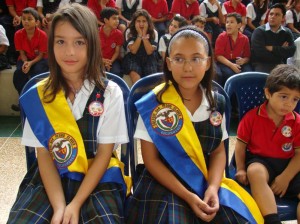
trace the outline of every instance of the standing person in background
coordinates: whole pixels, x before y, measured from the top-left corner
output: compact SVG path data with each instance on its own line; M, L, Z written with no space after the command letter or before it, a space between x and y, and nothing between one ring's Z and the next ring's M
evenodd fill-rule
M158 35L159 40L161 36L165 34L167 27L168 8L166 0L143 0L142 4L142 8L146 10L147 10L151 17L151 19L154 24L156 31L157 29Z
M199 4L197 0L173 0L172 7L170 11L170 12L172 15L172 17L177 14L181 15L182 16L187 19L188 23L190 24L193 17L199 15L200 13L199 8Z
M100 27L99 34L102 53L105 70L112 73L122 77L121 63L120 58L120 51L124 41L122 32L116 28L119 26L119 13L117 9L109 7L105 7L101 12L101 19L104 25Z
M142 9L135 12L133 16L132 20L126 33L125 34L125 42L124 46L126 49L126 53L123 59L123 65L124 73L129 75L131 79L132 83L134 83L142 77L149 75L158 71L157 51L158 37L157 31L154 29L154 25L149 14L146 10Z
M15 41L16 50L19 51L19 56L13 78L13 83L19 95L20 95L23 88L29 79L41 73L49 71L47 56L47 50L48 52L47 44L48 40L47 35L44 31L37 27L39 17L38 13L35 9L31 8L25 8L22 12L22 24L24 28L18 30L15 34L14 43ZM16 111L20 111L19 105L12 104L11 108Z
M75 223L90 223L105 224L110 223L124 224L124 202L127 189L122 170L123 165L117 157L115 150L119 144L128 142L124 105L122 92L117 84L106 79L103 66L98 33L97 20L95 16L88 8L75 3L59 9L53 18L49 35L49 55L50 73L48 78L38 83L30 89L19 99L26 118L23 133L22 144L36 148L37 160L28 171L20 187L17 198L10 212L8 224L25 223Z
M270 10L268 18L268 23L261 26L254 30L251 40L251 57L252 65L255 71L265 72L268 73L279 64L285 64L287 59L288 58L293 56L296 50L292 33L288 28L282 26L286 13L286 9L284 5L279 3L276 3L270 7Z

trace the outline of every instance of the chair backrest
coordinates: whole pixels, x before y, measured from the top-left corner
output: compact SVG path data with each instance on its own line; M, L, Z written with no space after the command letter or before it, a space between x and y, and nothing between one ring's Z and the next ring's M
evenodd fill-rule
M243 72L235 75L229 78L226 82L224 88L230 98L235 95L236 96L239 112L239 120L241 120L244 114L251 109L261 104L265 101L264 90L265 83L268 75L267 73L257 72ZM289 199L276 197L277 208L279 216L282 221L287 220L292 220L296 219L296 213L297 201ZM233 156L230 164L227 171L228 177L233 179L236 172L235 165L235 160ZM229 154L226 155L229 156Z
M230 98L235 95L237 99L238 106L239 112L239 119L241 119L246 112L255 107L261 104L265 101L264 90L266 79L268 75L267 73L257 72L243 72L245 73L240 73L230 77L226 82L224 88Z
M118 85L121 89L123 93L123 96L125 111L126 112L127 103L127 99L129 95L130 90L128 86L124 80L120 77L112 73L106 72L107 78L108 79L118 84ZM128 150L126 145L124 143L121 147L121 160L124 164L124 171L125 175L129 175L129 150ZM45 72L45 73L40 74L32 78L27 82L22 91L21 95L24 93L38 82L45 78L49 76L49 72ZM32 165L36 159L35 153L35 149L32 147L25 146L26 153L26 157L27 169L29 169ZM25 117L25 115L21 108L21 115L22 127L24 127ZM128 118L127 113L126 115L126 119Z
M130 164L131 174L133 179L134 187L137 180L136 169L137 164L138 166L138 157L136 141L134 139L134 134L138 116L138 113L134 103L160 83L164 82L163 73L157 73L144 77L136 82L132 87L130 93L128 100L127 108L128 112L129 129L130 149ZM230 116L231 107L229 98L227 94L224 90L220 85L213 81L212 89L225 97L226 104L225 108L226 124L227 129L229 132ZM225 140L225 146L227 152L229 145L229 140ZM225 162L228 164L228 161Z

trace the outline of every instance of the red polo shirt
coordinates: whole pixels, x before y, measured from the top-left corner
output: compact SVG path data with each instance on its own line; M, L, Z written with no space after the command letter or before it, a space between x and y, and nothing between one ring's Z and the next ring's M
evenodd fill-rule
M98 2L98 0L88 0L87 4L87 8L88 6L94 13L98 19L99 21L100 19L100 12L102 11L102 7L101 6ZM116 8L116 5L114 0L109 0L106 5L106 7L109 7Z
M39 53L40 52L47 53L47 47L48 40L47 36L45 32L38 28L35 29L35 31L34 36L33 36L30 41L27 37L26 29L22 28L16 32L14 37L15 47L17 51L21 50L25 51L26 55L29 60L33 60ZM43 58L47 58L47 54L45 54Z
M226 9L227 13L227 14L235 12L239 14L243 17L246 17L246 8L244 4L242 3L238 3L236 9L232 6L232 2L231 1L227 1L223 3L223 7Z
M192 20L191 19L193 16L200 15L199 6L199 5L198 1L193 2L191 5L187 5L185 0L173 0L172 6L170 12L174 14L179 14L188 20Z
M99 33L101 45L101 47L103 58L107 59L111 59L115 51L116 46L122 46L124 41L123 39L123 35L121 31L117 29L112 30L109 36L106 35L103 30L103 25L100 29Z
M22 14L23 9L24 9L28 7L36 8L37 2L37 0L6 0L7 7L8 6L14 6L16 12L18 16L21 16Z
M266 102L258 107L251 110L245 114L238 127L237 138L246 144L251 153L266 157L276 158L280 158L284 159L293 157L295 149L300 148L300 115L296 113L291 113L287 114L279 127L276 127L273 121L268 116L266 109Z
M155 4L153 0L143 0L142 4L142 8L148 11L148 12L151 16L152 17L156 19L162 18L168 14L168 6L166 0L158 0Z
M242 57L242 58L246 57L250 58L250 46L248 37L243 34L239 32L235 44L234 42L231 37L232 36L227 35L226 31L223 31L218 37L215 44L215 56L219 56L220 55L225 57L226 59L230 60L234 60L238 57Z

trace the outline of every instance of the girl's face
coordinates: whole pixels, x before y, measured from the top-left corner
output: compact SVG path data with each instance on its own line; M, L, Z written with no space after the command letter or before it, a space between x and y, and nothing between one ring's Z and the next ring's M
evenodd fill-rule
M173 35L179 28L179 22L174 20L170 23L169 28L169 34Z
M55 58L62 71L64 77L68 79L80 78L84 76L86 64L87 64L87 43L83 36L68 22L62 21L57 23L54 29L54 50Z
M138 29L145 30L143 29L148 29L148 23L146 17L142 16L141 16L137 17L137 18L135 22L135 26L138 31Z
M166 60L168 68L172 73L174 79L178 85L181 91L186 90L192 90L198 88L199 84L203 78L205 74L205 72L209 69L211 62L206 52L203 42L192 37L188 38L181 37L173 42L171 47L170 56Z

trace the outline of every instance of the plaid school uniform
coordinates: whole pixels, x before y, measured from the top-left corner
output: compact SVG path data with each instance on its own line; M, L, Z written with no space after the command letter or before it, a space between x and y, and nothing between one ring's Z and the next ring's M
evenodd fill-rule
M187 223L196 224L207 223L196 216L193 211L186 202L157 182L145 168L138 180L136 188L128 204L126 218L127 224L136 224L141 223L148 224L160 223L177 224ZM197 134L201 144L206 162L208 162L209 154L218 147L222 140L222 132L221 125L217 126L212 125L209 120L198 122L193 122ZM231 223L237 224L248 223L248 221L228 207L220 205L220 208L215 218L209 223L222 224ZM225 101L215 93L215 97L217 105L217 111L223 114ZM186 188L192 191L187 185ZM168 164L164 164L168 167ZM180 177L177 177L180 181Z
M27 173L20 186L17 198L10 212L9 218L7 223L50 223L53 215L53 210L47 195L38 170L37 162L34 164ZM116 183L99 183L83 204L80 211L79 223L85 224L90 223L97 223L101 224L112 223L124 223L124 201L125 199L123 189L121 185ZM99 90L95 88L86 105L83 116L77 123L84 141L86 152L88 158L93 158L96 152L96 144L97 144L95 136L99 117L96 119L88 113L88 106L94 99ZM73 180L63 176L61 179L63 189L65 196L66 204L70 203L76 194L82 182L80 181ZM101 97L99 101L103 103L103 91L100 91Z

